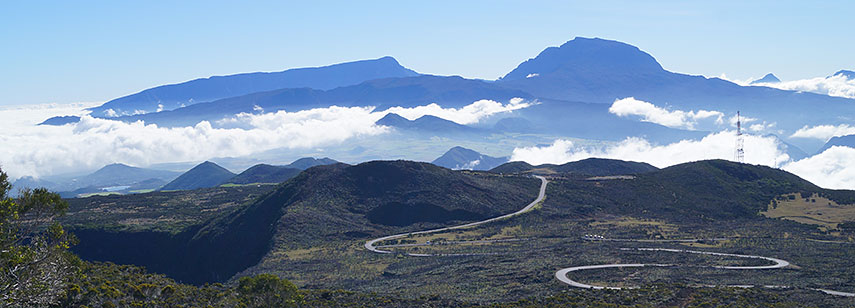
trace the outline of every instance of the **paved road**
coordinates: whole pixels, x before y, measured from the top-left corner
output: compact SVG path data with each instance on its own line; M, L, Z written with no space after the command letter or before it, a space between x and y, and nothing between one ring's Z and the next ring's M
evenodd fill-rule
M393 251L380 249L384 247L395 247L392 245L378 247L376 243L389 240L415 235L434 233L458 229L468 228L511 217L516 216L529 211L544 199L548 181L545 177L539 176L534 176L542 181L538 196L535 200L520 210L516 212L492 218L485 220L456 226L406 233L391 235L367 241L363 246L368 250L377 253L382 253L386 254L393 253ZM419 257L442 256L459 256L482 255L492 255L490 254L425 254L407 253L405 255Z
M766 260L774 263L774 264L759 266L694 266L730 270L767 270L784 268L791 264L787 261L776 258L752 255L734 254L703 251L661 248L622 248L621 250L651 251L660 252L686 253L730 257L760 259ZM609 289L613 290L628 289L633 289L638 287L622 287L596 286L583 283L571 279L567 276L571 272L584 270L610 268L643 267L679 267L682 265L668 264L603 264L599 265L591 265L571 267L562 269L555 273L555 277L560 281L574 287L590 289ZM855 293L844 292L824 289L818 289L812 288L811 290L819 291L831 295L850 297L855 297ZM755 285L728 285L732 287L751 288ZM766 288L791 288L788 286L764 286ZM620 240L623 241L637 241L635 240ZM716 287L716 285L708 285L711 287ZM643 240L636 240L640 242Z

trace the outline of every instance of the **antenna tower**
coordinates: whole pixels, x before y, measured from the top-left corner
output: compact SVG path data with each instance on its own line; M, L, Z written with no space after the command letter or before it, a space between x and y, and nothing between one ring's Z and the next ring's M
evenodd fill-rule
M744 137L741 131L741 124L740 113L741 112L737 111L737 133L736 148L735 157L736 161L740 163L744 163Z

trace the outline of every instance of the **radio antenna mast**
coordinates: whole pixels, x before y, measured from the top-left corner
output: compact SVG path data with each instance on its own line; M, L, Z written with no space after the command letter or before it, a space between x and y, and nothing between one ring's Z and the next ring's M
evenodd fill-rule
M741 112L737 111L737 133L736 148L735 157L736 161L740 163L744 163L744 137L741 131L741 124L740 113Z

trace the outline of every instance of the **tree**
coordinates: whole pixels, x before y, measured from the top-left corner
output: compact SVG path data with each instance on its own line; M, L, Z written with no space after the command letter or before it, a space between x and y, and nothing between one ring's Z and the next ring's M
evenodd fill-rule
M45 306L56 303L64 290L66 279L71 270L70 261L71 256L67 250L74 240L54 219L66 212L68 205L59 195L42 188L21 190L18 199L13 199L8 196L11 186L6 173L0 170L0 305L27 307L36 306Z
M290 282L272 274L260 274L253 277L243 277L238 281L237 291L241 304L245 307L297 307L302 301L302 296L298 294L296 286Z

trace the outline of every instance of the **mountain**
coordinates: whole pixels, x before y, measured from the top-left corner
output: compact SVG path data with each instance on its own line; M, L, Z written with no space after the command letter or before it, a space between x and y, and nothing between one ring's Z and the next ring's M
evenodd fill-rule
M99 117L110 117L108 110L119 115L128 115L140 111L148 113L155 112L159 109L170 110L199 103L258 92L287 88L310 88L324 90L361 83L368 80L384 78L417 76L417 73L402 66L393 57L384 57L379 59L358 61L313 68L301 68L269 73L251 73L203 78L176 84L160 86L109 101L102 105L90 109L93 115Z
M225 182L227 184L242 184L265 183L281 183L294 177L302 171L301 169L287 167L285 166L276 166L264 164L259 164L251 167L230 179Z
M743 87L721 79L687 75L667 71L650 55L636 47L624 43L596 38L576 38L557 47L548 47L536 57L524 62L494 84L524 91L543 101L550 99L559 101L580 102L611 105L616 99L630 97L679 110L717 110L729 115L737 111L768 122L777 122L777 128L793 132L805 125L838 124L843 121L833 115L855 113L855 100L810 93L782 90L765 87ZM800 114L797 120L791 114Z
M782 81L781 80L777 78L774 74L770 73L759 79L755 80L749 83L752 85L763 83L779 83Z
M570 162L561 165L549 164L545 164L534 166L524 162L512 162L504 164L490 170L490 172L497 173L518 173L523 172L546 173L571 173L595 176L632 175L655 171L659 169L647 163L643 163L611 159L595 158L589 158L578 161Z
M508 161L508 157L494 157L481 154L473 150L457 146L450 149L445 153L430 163L435 165L451 169L489 170Z
M312 167L322 165L329 165L339 163L338 161L325 157L320 159L311 157L305 157L297 160L287 165L282 167L297 169L301 170L305 170Z
M514 98L531 99L531 95L519 90L509 89L487 82L454 77L422 75L414 77L389 78L367 81L357 85L342 87L330 90L321 90L305 88L291 88L255 93L222 99L206 103L201 103L169 111L137 115L123 116L115 119L127 122L134 122L139 120L164 126L180 126L193 125L203 120L214 121L240 113L257 113L259 107L266 112L285 110L291 112L314 108L325 108L331 106L374 106L378 110L384 110L393 106L412 107L435 103L445 107L461 107L483 99L489 99L505 103Z
M845 77L850 80L855 80L855 71L845 70L840 70L832 75L832 76L836 76L841 75Z
M839 136L833 137L824 144L815 154L819 154L832 147L833 146L843 146L853 148L855 148L855 135L848 135L844 136Z
M176 178L181 173L172 171L145 169L117 163L105 166L91 174L76 179L76 181L82 185L91 186L112 186L131 185L143 181L151 179L159 179L168 181Z
M220 166L212 162L206 161L182 174L174 180L163 186L159 190L163 191L182 190L189 190L201 188L215 187L236 176L235 174Z
M134 190L141 189L153 189L160 186L151 186L155 183L165 183L174 179L181 174L178 172L143 168L130 166L123 164L118 163L105 166L90 174L81 176L67 177L55 177L36 180L30 177L23 177L15 182L15 188L28 188L45 187L55 191L64 192L64 195L76 195L81 192L86 193L99 192L106 188L112 191L123 191L124 189L115 190L112 188L126 186ZM80 191L77 193L72 193L76 191Z
M481 132L481 130L437 117L430 115L426 115L411 121L395 113L389 113L374 124L392 127L403 130L407 130L421 132L447 134L468 134Z
M105 202L123 208L140 201L141 195L75 200L72 212L80 211L66 219L78 222L73 224L75 232L86 245L75 249L83 258L143 265L185 282L200 283L227 280L234 274L258 263L268 256L271 263L282 259L267 252L343 240L353 241L370 235L393 231L446 225L460 221L470 221L516 211L519 204L529 203L537 193L541 181L528 177L497 177L482 173L467 173L454 171L426 163L403 161L374 161L353 166L338 164L312 167L243 207L236 197L221 201L235 209L213 217L205 209L216 208L216 202L199 209L207 219L203 220L185 213L200 205L193 202L183 208L174 201L168 213L155 206L145 212L146 217L175 217L175 219L158 221L155 226L157 231L134 228L105 232L84 216L88 214L76 205L84 202L86 208L103 206ZM208 191L233 191L239 188L254 190L264 188L251 185L247 187L220 187L188 192L157 192L144 195L155 199L176 193L175 199L183 200L187 194L198 195L190 199L206 203L205 199L220 195ZM180 224L184 216L199 223L191 225ZM114 223L111 219L97 218L108 224ZM127 253L131 251L148 251L144 254Z

